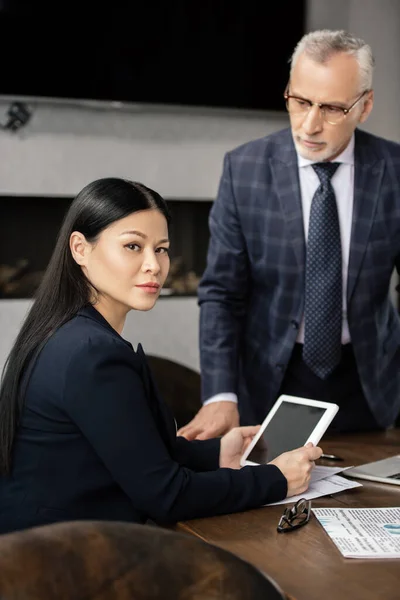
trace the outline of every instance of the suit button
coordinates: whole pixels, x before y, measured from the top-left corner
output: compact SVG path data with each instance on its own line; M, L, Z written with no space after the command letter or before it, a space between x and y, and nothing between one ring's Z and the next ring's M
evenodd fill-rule
M291 323L292 327L297 330L298 328L299 330L299 324L296 320L292 320Z
M276 368L280 371L283 371L285 367L285 365L280 363L278 364L276 364Z

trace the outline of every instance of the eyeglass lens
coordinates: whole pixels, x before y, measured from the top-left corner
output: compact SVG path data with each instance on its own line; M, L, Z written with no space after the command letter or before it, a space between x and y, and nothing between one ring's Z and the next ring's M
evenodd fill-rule
M337 124L344 120L345 115L342 109L338 107L330 106L322 106L320 109L322 117L326 121L332 124ZM288 112L297 115L307 115L311 108L310 104L305 101L289 96L286 100L286 104Z

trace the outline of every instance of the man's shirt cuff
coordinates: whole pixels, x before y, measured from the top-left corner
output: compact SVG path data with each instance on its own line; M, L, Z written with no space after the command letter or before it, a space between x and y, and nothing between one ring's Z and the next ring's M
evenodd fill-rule
M228 401L233 402L237 404L238 402L237 395L234 393L219 393L206 400L203 404L203 406L216 402L223 401Z

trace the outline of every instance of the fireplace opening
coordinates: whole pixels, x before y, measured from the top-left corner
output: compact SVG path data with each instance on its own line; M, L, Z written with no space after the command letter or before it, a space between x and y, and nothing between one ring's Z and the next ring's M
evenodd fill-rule
M51 256L63 218L72 201L71 197L5 196L0 196L0 298L33 298ZM206 257L209 239L208 216L212 204L212 200L188 200L168 199L167 202L172 215L172 224L170 230L171 248L170 252L171 260L170 272L162 293L163 296L196 296L198 283L206 264Z

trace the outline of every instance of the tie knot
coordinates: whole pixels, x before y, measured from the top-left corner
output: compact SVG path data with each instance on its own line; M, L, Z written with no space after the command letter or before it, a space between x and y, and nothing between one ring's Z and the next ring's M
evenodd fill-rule
M333 176L340 164L341 163L329 162L325 162L321 163L316 163L312 165L313 168L317 174L322 185L323 184L327 184Z

